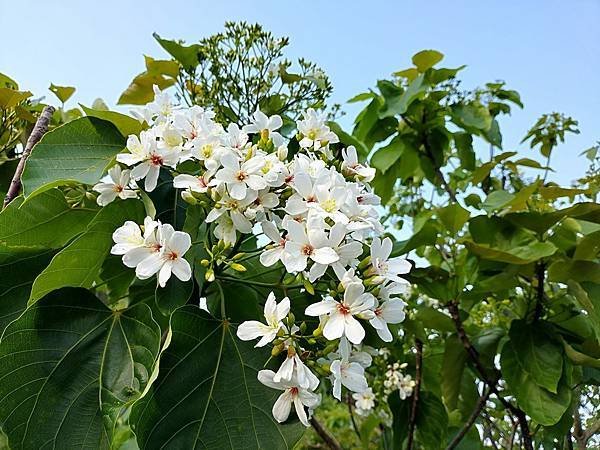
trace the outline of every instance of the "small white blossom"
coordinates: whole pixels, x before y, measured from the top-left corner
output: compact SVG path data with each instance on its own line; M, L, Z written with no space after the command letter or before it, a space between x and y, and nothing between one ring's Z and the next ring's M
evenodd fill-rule
M275 298L275 294L271 291L266 301L264 309L264 316L266 320L266 324L256 321L246 321L239 325L237 332L237 336L244 341L255 339L259 337L261 338L255 347L262 347L275 339L279 330L285 328L282 320L288 315L290 308L289 298L285 297L278 305Z
M137 196L136 192L130 188L130 170L122 170L120 166L114 165L108 172L109 180L96 184L93 188L93 190L100 193L97 199L97 203L101 206L105 206L113 201L118 197L122 199L132 198L136 198Z

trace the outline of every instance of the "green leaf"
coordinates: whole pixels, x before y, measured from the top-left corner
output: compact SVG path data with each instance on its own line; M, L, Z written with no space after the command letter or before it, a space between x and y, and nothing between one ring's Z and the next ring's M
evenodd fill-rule
M93 185L100 180L117 154L125 148L126 140L112 123L92 117L84 117L65 124L46 134L34 148L27 161L22 178L24 197L29 198L56 186L74 183Z
M411 400L401 400L397 391L396 391L389 395L388 401L393 417L393 422L392 426L393 432L393 450L401 450L404 448L403 444L408 434L408 426L410 414L410 410Z
M548 270L548 277L550 281L566 283L570 281L582 282L589 281L600 284L600 264L594 261L565 259L556 261L551 264Z
M424 50L417 53L412 57L412 61L414 65L415 65L419 72L423 73L428 69L432 67L443 59L444 55L436 50Z
M30 91L19 91L14 89L8 88L0 87L0 108L5 109L9 109L13 108L33 95Z
M424 75L420 75L411 82L403 93L399 95L396 93L388 95L384 94L385 100L385 104L379 114L380 118L392 117L398 115L404 114L410 105L427 91L427 85L424 81Z
M121 411L140 397L150 379L159 352L161 333L147 305L139 304L127 310L112 311L88 291L81 289L66 289L53 293L28 309L4 331L0 345L0 415L13 450L49 447L56 448L109 449L116 421Z
M163 315L168 316L178 308L186 304L193 294L194 285L192 281L185 282L181 281L175 277L172 277L164 288L157 286L155 300L158 308Z
M560 345L554 340L548 323L537 321L528 325L524 320L514 320L511 324L509 335L521 367L528 372L535 383L553 393L556 393L559 381L561 377L563 366L563 353Z
M168 77L175 78L179 75L180 67L178 62L171 60L158 60L144 54L144 58L147 71L150 74L157 74L164 75Z
M552 255L558 250L551 242L535 242L522 246L518 246L508 249L502 249L494 248L484 244L479 244L469 241L464 242L470 252L484 259L503 262L511 264L527 264Z
M577 301L582 308L587 312L591 319L590 322L594 330L597 339L600 341L600 296L593 292L588 292L588 290L584 289L581 284L571 279L568 282L569 291Z
M266 387L257 380L257 372L263 368L264 361L268 358L268 351L253 348L252 344L240 342L235 335L235 330L228 321L217 321L196 307L188 305L175 311L171 319L173 335L169 350L162 356L158 378L146 397L134 405L130 420L135 430L140 448L150 450L169 446L173 448L193 448L197 446L213 449L291 449L302 434L304 427L293 419L283 424L277 424L271 413L272 405L281 392Z
M453 115L459 126L463 126L467 128L474 128L477 130L488 130L492 123L492 118L487 108L482 104L476 101L467 104L459 103L453 107Z
M202 46L198 44L194 44L187 46L181 44L175 41L161 38L157 33L153 33L153 36L166 51L183 66L184 69L188 71L194 69L199 63L199 58Z
M440 449L442 442L446 441L446 437L448 422L448 416L445 408L441 400L432 393L427 391L422 391L419 401L417 412L416 422L418 441L422 443L424 448L431 449Z
M361 93L356 95L347 101L347 103L354 103L369 100L375 97L376 95L375 93L371 92L364 92L366 93Z
M520 363L512 341L504 345L501 355L501 361L502 373L510 389L514 394L520 407L534 420L538 423L544 425L552 425L558 422L570 405L571 399L571 389L567 382L564 373L558 385L557 394L552 393L537 384L530 374L523 367Z
M395 138L387 145L379 149L372 155L370 163L372 167L377 168L384 175L390 167L395 164L397 160L401 157L405 146L403 140L399 138Z
M134 134L139 135L144 128L140 121L130 116L114 111L102 110L90 108L80 104L81 107L88 117L95 117L112 123L119 131L124 136L128 136Z
M475 163L476 157L475 152L473 148L473 139L471 134L464 132L456 132L453 136L458 155L459 158L463 167L468 170L475 170Z
M503 208L515 198L514 194L512 194L504 190L497 190L490 193L485 200L481 206L486 212L490 213Z
M426 223L418 232L414 234L407 240L394 242L392 253L392 256L397 256L408 253L408 252L424 245L431 245L435 243L438 235L438 229L433 223Z
M24 203L23 197L19 196L8 205L0 214L0 243L12 247L24 246L29 247L59 248L65 245L71 238L84 230L97 211L86 208L73 208L69 206L63 194L57 189L51 189Z
M457 408L461 386L462 376L468 356L462 344L456 335L451 335L446 339L441 374L440 372L441 388L444 402L449 411L453 411Z
M457 234L463 227L470 217L470 213L459 204L455 203L439 209L435 212L444 226L452 235Z
M570 345L561 337L566 356L576 365L580 365L597 368L600 368L600 359L594 358L584 353L580 352L576 350Z
M173 78L167 78L161 74L144 72L139 74L135 77L127 88L120 96L117 102L120 105L125 104L144 105L150 102L154 99L154 95L153 86L156 85L159 89L164 90L174 85L177 81Z
M8 324L19 316L26 308L30 293L32 283L39 273L45 268L52 258L54 251L45 249L10 249L0 246L0 336Z
M75 93L76 89L75 87L67 86L59 86L54 84L50 84L49 90L63 103L64 103Z
M125 201L116 201L101 209L88 226L86 231L61 251L55 255L48 267L37 277L33 285L29 302L33 303L52 291L66 286L91 288L113 243L111 234L128 219L138 223L143 222L144 212L142 203L137 200L127 200Z

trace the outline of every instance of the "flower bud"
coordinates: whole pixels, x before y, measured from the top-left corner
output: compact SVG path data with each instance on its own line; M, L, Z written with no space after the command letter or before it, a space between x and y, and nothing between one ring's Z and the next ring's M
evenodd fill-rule
M240 259L246 255L246 253L241 252L239 253L238 253L232 257L232 261L233 260L235 261Z
M277 345L272 348L271 353L272 356L276 356L280 354L284 349L284 347L283 343Z
M238 272L244 272L247 270L246 267L241 264L237 263L233 263L229 264L229 266L230 268Z
M303 335L306 332L307 326L306 322L302 322L299 328L299 330Z
M277 150L277 156L280 161L285 161L287 158L288 154L288 150L287 146L283 145L281 145Z
M198 202L197 200L191 192L187 190L185 190L181 192L181 198L187 203L193 205L197 204Z
M213 282L215 280L215 276L214 272L212 268L208 268L205 274L205 280L209 282Z
M200 262L200 264L204 267L208 267L210 263L209 260L205 259L202 259Z
M370 255L365 258L359 263L358 268L360 270L362 270L369 266L371 262L371 257Z
M314 295L315 295L315 291L313 286L308 280L304 279L303 282L304 287L309 294Z

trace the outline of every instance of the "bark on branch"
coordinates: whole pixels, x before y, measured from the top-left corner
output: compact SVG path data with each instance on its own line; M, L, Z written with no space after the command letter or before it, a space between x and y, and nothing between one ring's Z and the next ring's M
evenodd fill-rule
M334 436L320 424L314 416L310 418L310 422L315 431L321 438L331 450L343 450L342 448Z
M416 339L415 344L416 349L415 368L415 386L413 391L412 402L409 420L408 433L407 450L413 450L414 437L420 392L422 365L422 360L423 344L420 339Z
M18 196L21 188L21 178L25 165L25 163L31 152L34 146L42 137L47 132L52 115L56 109L51 106L46 106L40 115L28 139L14 174L9 188L3 203L3 209L15 198Z
M480 396L475 408L471 414L467 421L458 433L454 437L450 443L446 448L446 450L452 450L456 448L460 442L469 431L472 426L481 413L482 409L483 409L488 398L491 393L491 389L484 387L484 393Z
M507 409L516 417L520 425L523 445L526 450L533 450L533 445L530 432L529 427L525 413L519 408L515 406L505 399L497 389L498 375L490 376L481 361L478 353L466 334L459 312L458 302L452 301L446 304L456 328L457 334L466 351L473 363L481 378L488 386L491 392L495 394L498 399L503 405Z

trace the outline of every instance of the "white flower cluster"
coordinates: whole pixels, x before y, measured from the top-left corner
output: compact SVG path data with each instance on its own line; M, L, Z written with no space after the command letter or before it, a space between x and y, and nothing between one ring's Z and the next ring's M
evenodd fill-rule
M404 302L396 296L406 292L407 282L401 278L412 267L404 258L390 258L393 242L388 238L380 239L383 231L378 212L379 199L367 184L375 176L375 170L360 163L355 147L350 146L340 151L337 161L332 146L340 140L328 127L324 116L310 109L297 123L298 152L288 159L288 144L279 131L284 121L278 116L269 117L259 111L254 112L251 123L241 128L234 124L225 127L214 121L214 113L197 106L179 109L174 107L168 95L156 90L155 99L139 115L151 126L139 136L129 136L126 152L117 156L117 161L131 168L125 171L116 165L110 172L111 181L94 186L99 193L98 203L104 205L115 199L135 196L136 183L144 178L144 189L149 192L156 188L161 167L174 174L173 184L190 204L201 200L210 207L206 218L216 239L234 247L244 234L263 234L269 242L260 255L260 262L266 267L281 263L287 272L301 277L312 287L322 281L337 282L338 291L319 291L323 299L306 307L305 314L319 318L319 328L312 334L325 342L330 341L338 348L318 361L304 359L300 328L290 323L290 301L285 297L279 304L272 293L265 302L265 323L253 321L241 323L237 332L241 340L259 339L258 347L272 342L286 351L286 358L277 372L262 369L257 377L263 384L284 391L273 407L274 418L281 422L287 420L293 403L298 418L307 426L311 411L321 402L315 391L320 382L309 366L319 366L331 376L334 397L341 399L342 386L356 394L362 411L369 411L369 389L364 370L371 365L371 355L361 346L366 335L364 323L368 322L383 341L392 342L393 336L387 325L404 321ZM181 280L191 279L191 268L183 256L191 245L189 235L147 218L142 230L136 223L128 222L115 232L113 253L123 255L124 265L136 268L137 277L144 279L158 273L159 286L164 286L172 273Z
M388 395L397 390L399 391L399 397L403 400L412 395L412 392L415 386L415 382L410 375L404 375L401 370L406 368L407 364L395 362L396 363L388 365L385 375L384 386L385 394Z

